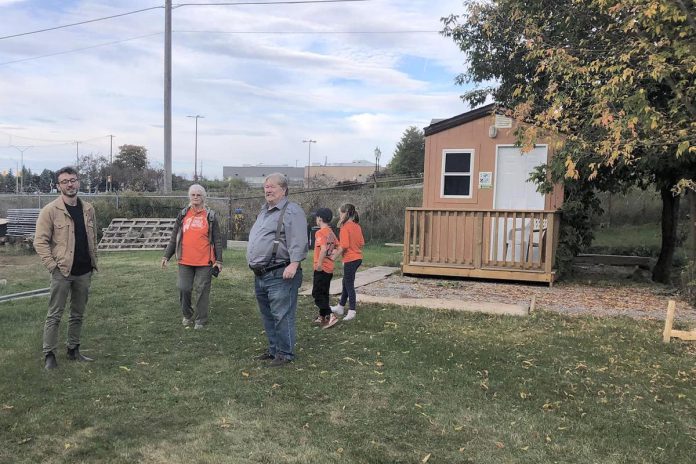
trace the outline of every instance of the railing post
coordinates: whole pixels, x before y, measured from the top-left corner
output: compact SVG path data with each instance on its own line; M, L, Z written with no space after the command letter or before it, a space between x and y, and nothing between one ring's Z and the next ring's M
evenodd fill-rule
M403 253L402 262L402 266L406 265L410 263L411 243L411 212L406 208L405 215L404 240Z
M483 213L479 212L475 212L474 231L474 268L479 269L482 267L483 241Z
M556 221L557 213L543 213L547 218L547 223L546 240L544 269L545 273L550 274L552 271L554 264L554 254L556 246Z

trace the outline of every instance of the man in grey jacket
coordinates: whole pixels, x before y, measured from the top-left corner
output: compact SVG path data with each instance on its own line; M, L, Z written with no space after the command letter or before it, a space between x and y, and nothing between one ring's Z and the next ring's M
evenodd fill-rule
M93 360L80 353L80 339L82 324L86 308L92 273L97 268L96 247L97 240L95 212L91 204L78 199L79 183L77 171L71 167L65 167L57 171L57 187L61 194L59 198L48 204L41 210L37 223L34 241L34 248L51 275L50 298L43 336L43 351L45 358L45 368L50 370L57 367L55 352L57 348L59 325L69 294L71 299L67 344L67 359L74 361L84 362Z
M299 205L288 200L288 182L286 176L281 173L269 174L264 183L264 192L266 203L261 209L250 232L247 249L247 261L255 276L255 292L269 345L267 351L256 358L270 361L270 366L275 367L282 366L294 360L295 325L298 291L302 282L302 270L299 263L305 259L308 251L307 238L307 223L305 213Z

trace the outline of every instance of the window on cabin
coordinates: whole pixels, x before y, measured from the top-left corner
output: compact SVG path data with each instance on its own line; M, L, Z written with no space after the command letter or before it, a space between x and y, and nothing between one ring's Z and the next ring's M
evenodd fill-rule
M442 195L445 197L472 197L472 185L473 153L470 151L447 151L443 153Z

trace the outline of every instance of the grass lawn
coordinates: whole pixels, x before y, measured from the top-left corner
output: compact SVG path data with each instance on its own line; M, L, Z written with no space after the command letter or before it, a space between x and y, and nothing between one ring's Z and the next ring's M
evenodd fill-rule
M356 320L323 331L310 325L315 310L310 299L301 297L298 312L297 361L286 368L272 369L251 358L267 346L252 291L252 275L246 268L241 251L226 251L226 270L213 284L210 327L202 331L182 328L175 283L176 265L160 271L158 252L101 254L100 271L94 278L83 337L83 351L97 360L88 364L67 363L63 347L58 354L59 370L50 373L42 370L41 339L47 297L0 304L0 463L137 463L456 463L690 463L696 448L696 348L686 343L661 344L661 323L620 318L600 319L538 313L524 319L364 304ZM12 255L0 249L0 272L13 289L47 287L48 279L35 256ZM367 248L366 263L389 265L400 250ZM64 315L60 342L64 344L66 319Z

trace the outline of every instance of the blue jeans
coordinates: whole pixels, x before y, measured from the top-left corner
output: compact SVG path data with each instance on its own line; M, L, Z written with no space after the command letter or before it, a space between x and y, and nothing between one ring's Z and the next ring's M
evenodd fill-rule
M349 304L349 310L356 310L356 305L355 278L357 270L363 261L359 259L357 260L344 263L344 270L342 282L342 293L338 303L342 306L345 306L347 301Z
M284 268L280 268L272 271L260 277L255 277L255 293L269 345L268 353L274 356L280 355L287 359L294 359L295 326L298 291L302 282L302 269L298 268L295 275L292 279L285 280L282 276Z

